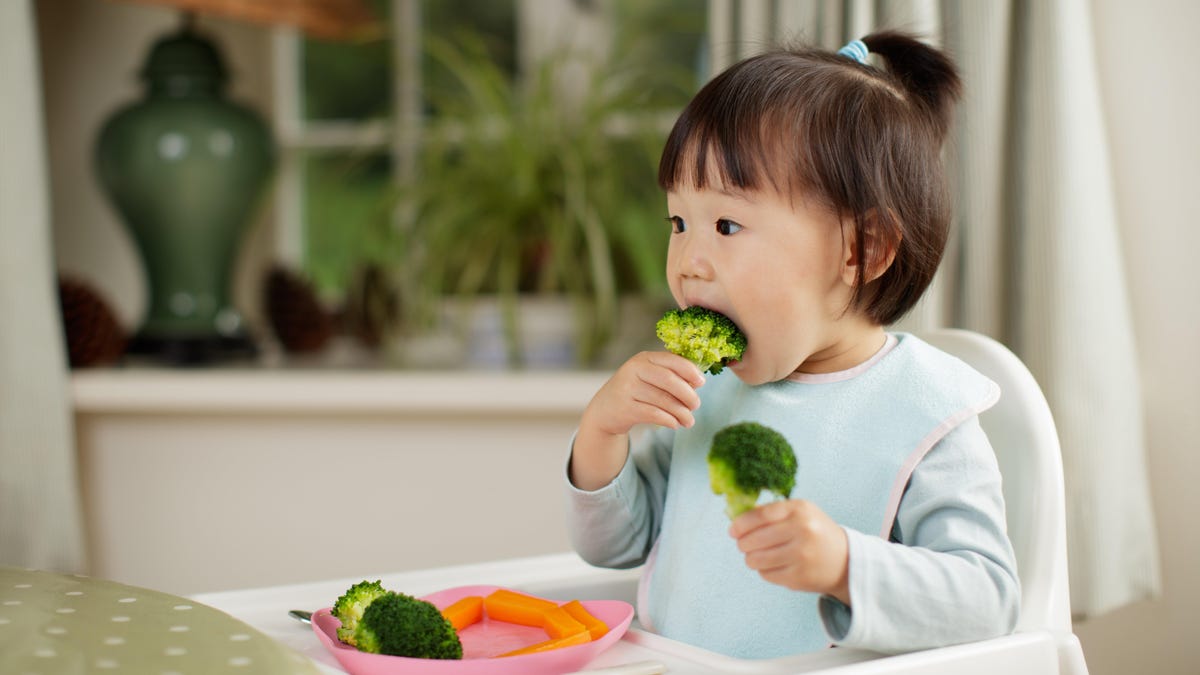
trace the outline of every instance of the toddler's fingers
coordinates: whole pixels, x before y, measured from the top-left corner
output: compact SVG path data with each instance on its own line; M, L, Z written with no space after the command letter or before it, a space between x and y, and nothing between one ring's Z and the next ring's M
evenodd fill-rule
M635 371L635 376L638 382L648 387L661 390L676 400L690 410L699 409L700 399L694 386L673 369L657 364L652 359L651 363L654 367Z
M778 545L746 552L744 556L746 566L753 570L762 572L764 571L789 567L797 562L796 556L791 548L785 545Z
M740 539L752 531L781 520L787 517L790 508L787 501L771 502L755 508L740 515L731 522L729 532L732 537Z
M661 377L647 376L640 378L647 388L661 393L675 403L682 406L689 411L698 409L700 405L700 397L694 388L671 373L666 373Z
M690 407L667 391L654 386L648 386L638 389L633 395L633 400L637 403L662 411L674 419L679 424L671 426L683 426L690 427L695 422Z
M777 526L775 521L765 521L761 525L745 532L736 538L736 545L743 554L749 554L768 550L787 545L790 540L790 534L786 528Z
M693 423L689 415L686 421L671 413L659 407L644 403L636 402L636 416L639 422L647 423L672 429L676 429L682 426L689 426Z
M650 352L650 361L656 365L666 368L672 371L694 388L702 386L705 381L704 375L695 364L685 358L670 352Z

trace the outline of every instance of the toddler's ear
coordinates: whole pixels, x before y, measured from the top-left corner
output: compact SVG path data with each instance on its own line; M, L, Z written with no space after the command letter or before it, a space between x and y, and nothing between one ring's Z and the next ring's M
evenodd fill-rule
M860 224L851 216L843 219L844 264L842 271L843 282L852 287L860 283L859 268L864 268L861 280L862 285L870 283L885 273L894 261L902 236L900 228L893 218L881 218L877 210L873 209L864 215ZM863 245L860 253L858 243L861 236Z

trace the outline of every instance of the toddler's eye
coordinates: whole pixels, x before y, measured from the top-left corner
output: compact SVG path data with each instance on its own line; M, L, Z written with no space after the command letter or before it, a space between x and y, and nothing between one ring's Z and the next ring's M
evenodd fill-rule
M682 218L677 216L671 216L666 219L672 226L673 233L681 233L687 230L686 224Z
M719 219L716 223L716 229L719 234L726 235L731 235L741 230L742 226L728 219Z

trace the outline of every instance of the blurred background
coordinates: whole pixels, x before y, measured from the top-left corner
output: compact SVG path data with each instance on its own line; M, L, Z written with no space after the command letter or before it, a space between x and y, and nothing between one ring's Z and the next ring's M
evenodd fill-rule
M687 0L372 0L310 4L328 11L249 13L232 1L38 0L0 20L7 60L0 114L8 159L0 201L0 364L0 563L72 570L183 594L566 550L558 498L560 468L577 415L612 366L651 341L653 320L669 303L661 273L667 230L654 180L658 151L676 113L714 71L784 38L836 46L874 26L925 32L961 59L968 92L959 140L947 156L957 167L961 233L995 220L988 236L958 235L932 297L909 319L910 326L961 325L994 335L1023 357L1047 390L1064 438L1076 627L1092 673L1195 673L1200 667L1200 538L1196 531L1200 384L1200 286L1190 268L1200 233L1186 224L1191 191L1200 183L1199 83L1187 48L1200 6L1185 0L1070 0L958 3ZM206 135L207 165L187 152L196 127L176 126L168 99L187 89L213 119L237 119L247 136ZM179 193L167 174L186 164L190 178ZM139 142L152 142L155 165L135 152Z

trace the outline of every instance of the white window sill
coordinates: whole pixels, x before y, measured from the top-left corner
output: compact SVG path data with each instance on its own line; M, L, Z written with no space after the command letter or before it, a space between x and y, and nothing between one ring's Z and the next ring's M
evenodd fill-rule
M333 413L340 414L435 413L535 414L580 412L610 374L584 371L426 371L300 370L246 367L189 370L147 367L78 370L71 375L71 393L76 414L292 414Z

